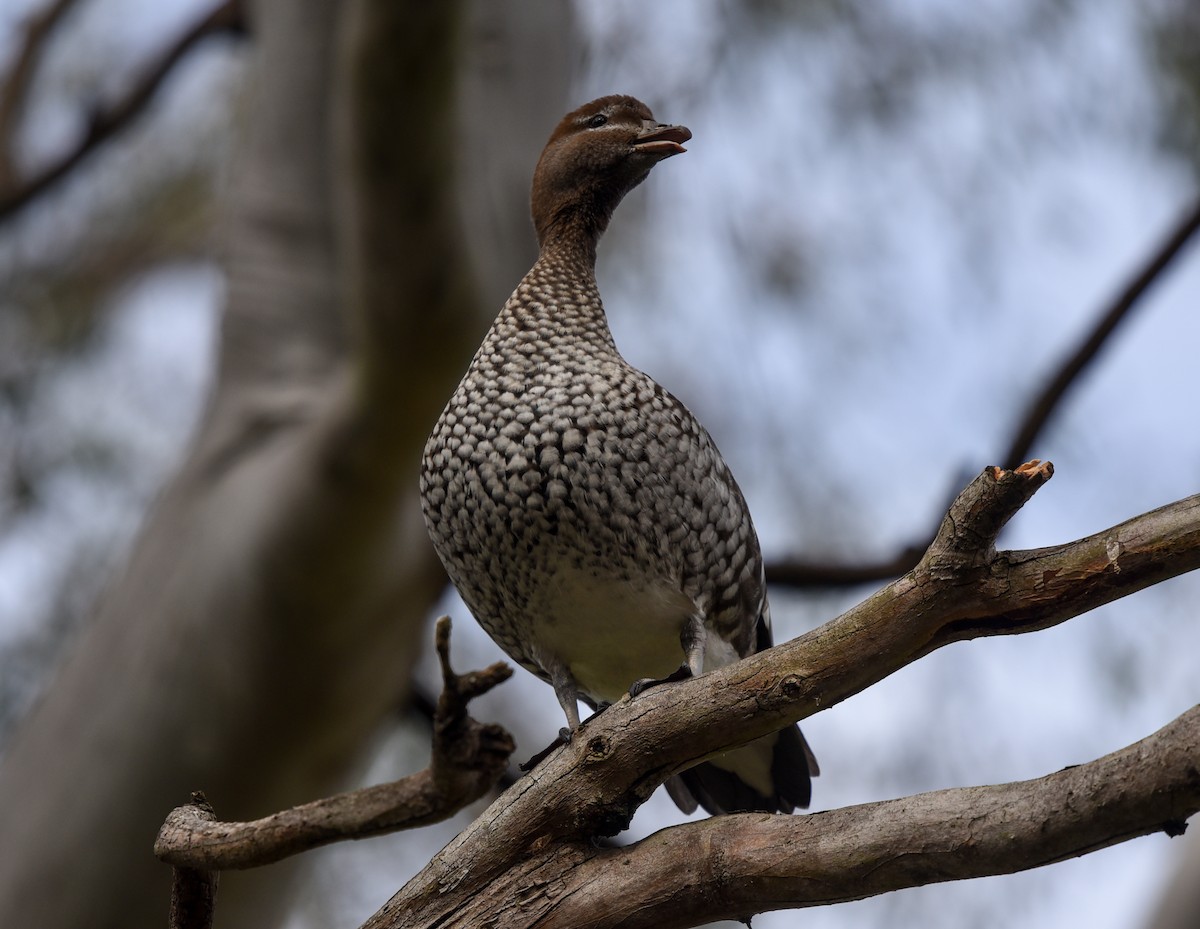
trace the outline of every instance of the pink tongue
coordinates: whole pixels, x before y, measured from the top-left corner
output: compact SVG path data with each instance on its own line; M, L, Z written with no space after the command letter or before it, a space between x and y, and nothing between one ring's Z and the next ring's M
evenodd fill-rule
M684 147L676 142L668 140L659 140L635 144L635 148L640 151L669 154L677 154L687 151Z

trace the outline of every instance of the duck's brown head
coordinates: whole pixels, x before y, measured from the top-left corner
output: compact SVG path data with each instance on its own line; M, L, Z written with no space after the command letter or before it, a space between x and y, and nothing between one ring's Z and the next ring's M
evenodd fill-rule
M535 170L532 191L532 213L540 245L562 236L579 237L594 249L595 242L607 226L613 210L627 192L643 181L656 163L685 151L682 144L691 138L691 132L683 126L658 124L647 106L631 96L611 95L589 102L565 116L551 135Z

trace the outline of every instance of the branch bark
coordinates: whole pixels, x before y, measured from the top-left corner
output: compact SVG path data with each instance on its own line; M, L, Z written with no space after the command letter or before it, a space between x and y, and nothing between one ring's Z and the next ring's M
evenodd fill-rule
M1195 707L1144 740L1102 758L1030 781L946 790L804 816L745 814L713 818L665 829L630 847L603 850L584 842L563 842L518 862L485 892L467 900L451 925L537 926L541 929L681 929L721 919L745 920L759 912L845 902L925 884L1018 872L1076 857L1158 830L1177 837L1200 804L1200 707ZM433 925L423 916L379 925Z
M1152 736L1101 759L1034 780L1001 785L947 790L800 817L744 816L714 818L661 832L628 849L592 852L546 895L549 906L540 927L686 927L720 918L742 919L762 911L844 902L922 884L1015 872L1056 862L1159 830L1178 836L1185 818L1200 809L1200 707L1194 708ZM616 887L614 875L637 875Z
M1002 526L1053 472L1049 466L1034 462L1015 471L987 468L954 502L935 541L917 568L830 623L804 636L700 678L650 690L632 701L626 698L586 724L577 739L554 752L451 843L367 924L374 929L428 925L472 925L473 906L483 899L498 907L516 891L508 876L516 869L537 877L537 889L568 878L589 838L623 829L635 809L667 778L688 766L836 704L945 644L986 635L1013 634L1046 628L1159 581L1200 567L1200 496L1191 497L1064 546L1028 551L996 552L993 543ZM1133 834L1127 822L1104 819L1111 841ZM498 925L531 925L539 908L535 900L521 916ZM769 908L771 895L762 889L759 909ZM527 882L521 900L533 898Z
M172 876L171 902L168 925L170 929L212 929L219 876L218 871L179 864L173 867ZM215 819L215 812L202 793L194 792L189 804L180 810L187 810L189 818L196 823L211 824Z

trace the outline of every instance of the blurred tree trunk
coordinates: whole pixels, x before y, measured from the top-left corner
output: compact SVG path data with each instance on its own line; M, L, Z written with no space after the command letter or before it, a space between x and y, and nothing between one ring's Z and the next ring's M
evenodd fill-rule
M169 870L153 858L150 845L166 812L202 787L224 817L250 817L324 794L346 776L365 740L403 693L412 661L427 637L424 614L444 583L416 509L416 470L423 439L497 305L528 264L533 245L523 200L537 148L565 105L570 16L561 3L427 3L392 0L258 0L251 12L255 59L245 132L231 180L221 241L229 280L217 386L191 452L151 513L129 563L48 692L14 739L0 768L0 925L56 929L153 925L166 919ZM223 925L264 925L278 900L276 875L227 875L222 888ZM461 125L457 125L456 82L463 70ZM459 209L466 209L474 239L463 238Z

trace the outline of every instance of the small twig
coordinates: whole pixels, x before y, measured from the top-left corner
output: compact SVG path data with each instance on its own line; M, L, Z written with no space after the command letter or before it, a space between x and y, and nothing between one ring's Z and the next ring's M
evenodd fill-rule
M438 700L431 696L420 683L414 683L410 689L408 699L403 702L403 706L397 708L397 713L413 722L429 726L432 733L437 710ZM493 786L493 792L497 794L502 793L516 782L519 773L510 766L504 772Z
M155 855L173 866L207 870L242 869L263 865L335 841L363 838L440 822L488 792L506 770L509 757L516 747L512 737L500 726L475 722L466 712L467 703L512 676L510 667L499 662L484 670L456 676L450 668L448 649L450 620L442 616L437 625L438 653L442 663L444 686L434 723L433 755L429 769L391 783L364 788L298 806L252 822L219 822L201 815L193 804L177 808L168 815L155 844Z
M170 929L211 929L214 917L219 871L175 866L173 870L173 875L169 922ZM192 814L197 822L215 822L215 812L202 792L197 791L192 794L191 802L186 807Z
M511 677L513 669L505 663L497 662L482 670L456 675L451 668L449 656L451 621L448 616L441 616L436 623L435 643L443 678L443 687L433 722L433 750L430 768L434 781L448 797L471 794L470 802L483 794L506 772L508 758L515 749L515 743L510 734L497 724L482 725L469 718L467 704ZM476 771L482 768L486 773L487 783L477 786L473 778L469 784L462 783L464 772Z
M86 135L75 148L32 176L13 186L0 189L0 224L14 215L23 207L66 176L80 163L141 113L175 67L195 45L208 36L220 33L245 31L240 0L224 0L182 35L147 68L141 77L122 99L93 115Z

